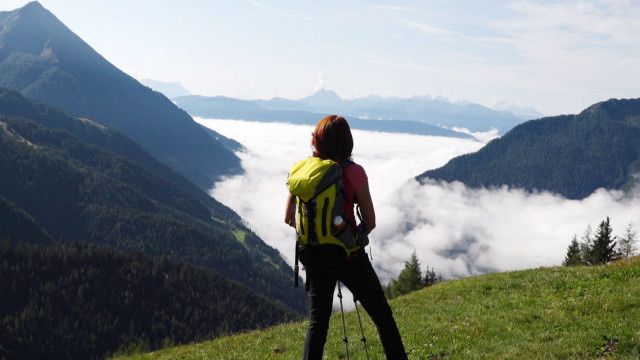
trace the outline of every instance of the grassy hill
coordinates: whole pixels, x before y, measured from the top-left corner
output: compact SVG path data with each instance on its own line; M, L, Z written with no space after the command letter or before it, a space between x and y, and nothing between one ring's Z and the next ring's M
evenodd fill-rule
M605 266L591 267L559 267L493 274L445 282L394 300L392 304L410 359L519 359L542 358L574 359L595 358L640 358L640 256L632 259ZM191 345L164 349L153 353L124 356L117 359L297 359L301 354L306 322L297 322ZM343 359L344 355L339 314L333 314L325 355L329 359ZM365 355L358 341L357 319L352 311L347 318L351 359L364 359ZM384 359L379 341L372 325L367 318L365 332L369 340L371 359Z

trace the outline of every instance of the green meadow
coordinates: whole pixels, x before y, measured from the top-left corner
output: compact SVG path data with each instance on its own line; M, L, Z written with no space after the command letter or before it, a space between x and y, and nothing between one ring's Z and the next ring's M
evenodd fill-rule
M604 266L555 267L491 274L444 282L390 301L410 359L640 359L640 256ZM296 359L301 357L306 325L303 321L240 334L235 334L203 342L167 348L152 352L116 357L122 359ZM333 314L324 359L346 359L339 312ZM347 313L350 359L365 359L355 312ZM365 330L372 359L385 359L374 326L365 314Z

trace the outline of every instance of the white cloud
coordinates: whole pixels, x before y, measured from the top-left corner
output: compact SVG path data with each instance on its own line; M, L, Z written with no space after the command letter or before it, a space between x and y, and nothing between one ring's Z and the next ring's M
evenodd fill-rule
M583 200L568 200L560 196L544 192L531 194L515 189L470 189L459 183L448 184L432 183L421 185L409 179L426 170L441 166L454 156L478 150L483 144L474 141L450 138L354 131L354 160L363 165L369 176L376 211L378 227L372 233L374 264L383 283L397 275L414 249L423 264L431 266L448 278L490 272L560 264L573 233L581 234L589 223L594 226L607 215L611 216L614 232L620 234L626 223L640 221L640 194L625 197L621 192L599 190ZM237 211L266 242L277 248L288 262L292 264L294 231L282 223L286 193L285 181L288 170L292 163L310 154L310 126L249 122L234 120L197 120L201 123L244 144L249 152L239 154L247 174L229 178L217 184L212 193L216 198Z
M314 87L314 92L325 88L327 83L327 74L321 71L317 73L317 82L315 86Z
M474 132L466 128L454 127L451 130L467 134L473 136L477 140L481 142L486 144L490 141L499 137L499 132L497 129L493 128L490 130L483 132Z

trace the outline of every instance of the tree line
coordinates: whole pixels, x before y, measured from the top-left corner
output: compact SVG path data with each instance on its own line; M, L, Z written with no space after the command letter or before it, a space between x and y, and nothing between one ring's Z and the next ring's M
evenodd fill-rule
M580 240L574 235L571 242L568 246L563 265L567 266L582 265L596 265L605 264L615 260L632 257L637 254L638 250L637 242L638 236L634 228L632 223L627 224L623 234L620 236L613 235L613 228L612 228L610 219L607 215L606 219L602 220L594 232L589 224Z

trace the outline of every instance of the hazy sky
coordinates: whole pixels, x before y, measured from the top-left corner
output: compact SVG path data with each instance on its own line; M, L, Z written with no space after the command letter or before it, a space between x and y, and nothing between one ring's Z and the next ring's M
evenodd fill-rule
M532 106L546 114L574 113L595 102L614 97L640 97L640 1L609 0L564 2L544 1L301 1L109 0L41 0L43 4L110 61L134 77L181 82L193 93L208 95L226 95L244 98L303 97L322 86L333 89L346 98L373 94L403 96L424 95L443 96L456 101L465 100L491 106L500 101ZM1 0L0 7L5 10L22 6L26 0Z

